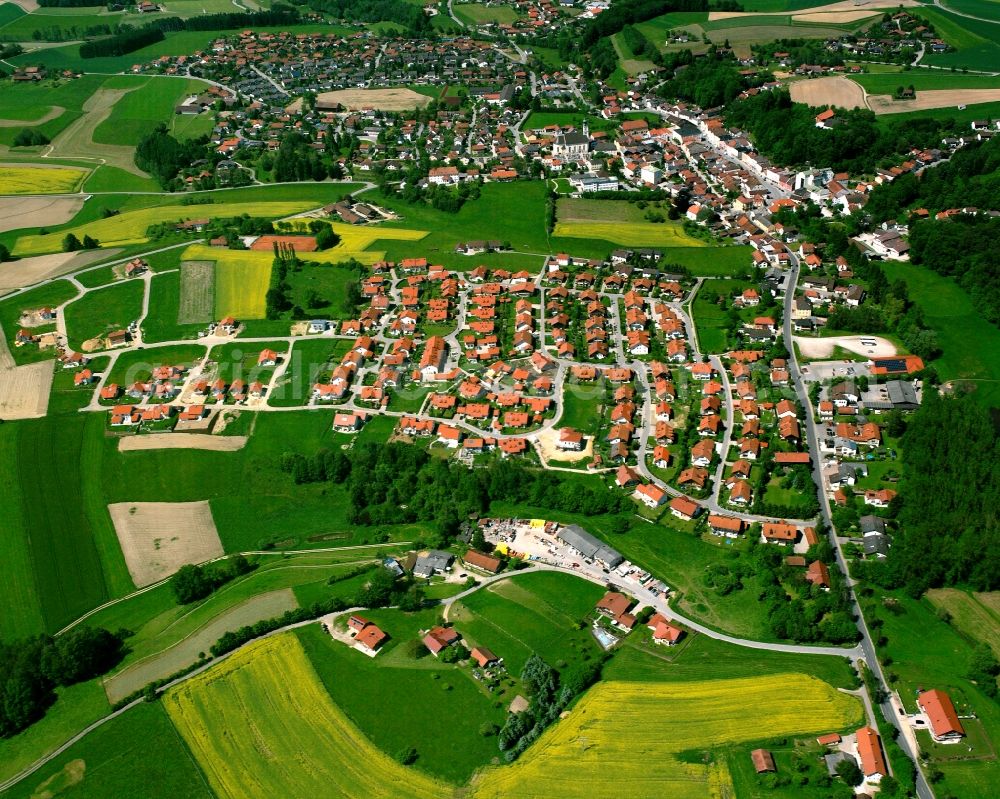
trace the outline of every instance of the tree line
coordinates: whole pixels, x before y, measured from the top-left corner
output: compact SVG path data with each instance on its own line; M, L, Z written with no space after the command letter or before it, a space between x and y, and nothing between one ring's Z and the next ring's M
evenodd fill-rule
M135 150L134 159L136 166L154 176L164 189L170 189L173 181L181 170L202 157L206 139L197 139L180 141L169 134L165 124L160 123L152 131L141 138Z

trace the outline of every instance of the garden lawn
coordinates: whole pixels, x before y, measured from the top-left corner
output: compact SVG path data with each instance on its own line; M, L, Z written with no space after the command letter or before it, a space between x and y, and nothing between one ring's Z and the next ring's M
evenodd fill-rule
M580 384L564 382L563 389L563 410L559 422L560 427L569 427L587 435L594 435L599 431L601 424L600 408L605 399L605 390L601 387L596 387L591 384Z
M699 348L703 353L718 353L728 351L729 345L727 330L729 326L729 311L715 302L716 297L721 293L729 299L745 287L741 281L723 279L707 281L700 288L692 303L692 314L697 333Z
M308 404L314 385L318 382L326 382L342 358L351 349L351 342L327 338L303 338L294 340L289 365L268 396L268 404L277 407L302 406Z
M133 321L138 320L142 313L142 309L145 281L138 279L133 279L90 291L67 306L64 311L68 339L72 347L77 350L82 349L81 344L85 341L101 337L111 332L124 329Z
M473 644L485 646L504 658L508 670L519 675L526 659L536 651L552 665L561 668L560 663L573 663L599 652L599 647L589 630L586 619L604 592L597 586L567 575L537 573L494 584L463 599L450 610L449 618Z
M184 366L189 369L203 359L206 353L206 347L195 344L188 345L173 345L158 347L147 347L143 349L123 352L117 359L105 383L113 383L126 387L137 381L145 382L150 379L152 369L159 366Z
M44 351L32 346L18 347L13 345L19 326L18 321L23 311L32 311L44 307L56 307L76 296L77 290L69 281L63 280L54 281L4 299L0 300L0 323L10 351L17 365L53 358L56 354L54 350ZM54 329L54 325L39 328L43 330Z

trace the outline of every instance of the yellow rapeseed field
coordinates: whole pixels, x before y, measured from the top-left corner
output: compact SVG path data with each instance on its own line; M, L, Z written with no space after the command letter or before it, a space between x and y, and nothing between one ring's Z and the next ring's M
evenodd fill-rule
M344 797L351 799L445 799L454 795L454 789L413 769L404 767L374 746L332 702L297 639L291 633L253 643L215 667L168 692L163 700L168 713L207 777L213 791L219 798Z
M626 246L673 247L705 247L706 243L687 235L679 223L671 222L660 223L642 222L622 222L572 221L557 221L552 235L559 237L598 239Z
M723 762L708 766L680 761L675 755L686 750L715 749L766 738L815 734L842 730L862 721L860 702L817 679L800 673L748 678L674 683L603 682L592 688L565 720L550 728L534 746L511 766L485 769L474 782L474 799L517 799L521 797L635 797L664 796L673 799L719 799L732 794L731 779Z
M270 285L272 265L270 256L266 259L227 259L217 261L215 267L215 318L220 319L231 316L239 320L264 319L266 314L266 294ZM240 256L244 253L233 253Z
M63 237L72 231L81 241L86 234L98 240L103 247L122 246L144 243L149 240L147 229L154 224L187 220L238 216L245 213L255 217L278 218L303 211L315 206L315 201L302 200L294 201L219 203L192 206L170 205L125 212L115 216L86 223L56 234L21 236L16 242L14 250L15 255L34 255L60 251Z
M49 194L75 193L79 188L80 183L90 172L85 169L66 167L0 166L0 195Z
M369 226L357 226L340 223L330 223L330 227L339 235L341 240L338 245L325 253L309 253L309 259L316 260L313 256L340 251L361 251L365 250L379 240L408 241L419 241L428 235L428 231L403 228L390 228L379 225ZM309 223L316 220L301 218L303 219L291 220L294 228L299 231L307 231ZM342 256L334 260L343 260Z

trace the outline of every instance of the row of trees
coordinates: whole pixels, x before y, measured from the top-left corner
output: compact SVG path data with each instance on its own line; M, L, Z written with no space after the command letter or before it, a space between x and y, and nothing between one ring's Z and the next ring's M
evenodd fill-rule
M85 59L101 57L115 57L127 54L164 40L164 32L157 26L146 26L136 29L127 29L126 26L121 26L118 33L112 36L84 42L79 49L80 57Z
M55 700L54 687L66 686L90 679L104 673L118 663L124 655L123 641L129 633L123 630L113 634L104 629L81 626L73 629L56 638L44 635L0 644L0 737L9 737L26 728L43 716L46 710Z

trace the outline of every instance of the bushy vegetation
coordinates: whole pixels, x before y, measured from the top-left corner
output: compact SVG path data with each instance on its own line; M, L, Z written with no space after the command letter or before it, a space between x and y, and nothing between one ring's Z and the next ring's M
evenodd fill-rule
M402 0L305 0L305 4L314 11L325 12L337 18L353 22L393 22L403 26L413 35L426 35L432 31L431 18L424 13L420 5L406 2Z
M13 145L15 147L42 146L50 143L50 139L43 133L35 128L22 128L14 138Z
M205 598L222 585L237 577L252 571L256 567L241 555L237 555L223 562L204 565L185 564L171 577L171 588L178 603L184 605Z
M874 113L866 109L838 110L837 115L842 122L832 129L820 129L815 126L815 116L821 110L792 102L787 89L762 92L729 105L725 115L728 126L745 129L751 136L759 151L776 162L790 166L821 164L855 174L870 172L917 147L934 146L955 127L955 123L928 118L909 119L886 123L877 121Z
M182 143L167 132L166 125L162 123L141 139L137 145L134 158L136 166L154 176L164 188L169 188L173 180L181 169L202 157L204 148L201 142L189 140Z
M0 644L0 737L9 737L26 728L39 719L55 700L54 687L74 684L100 675L118 663L124 655L123 640L127 634L123 631L113 634L104 629L79 626L56 638L41 636Z
M342 450L324 450L311 457L289 452L282 456L280 467L299 483L328 481L346 486L348 498L347 516L352 523L368 525L409 523L418 521L433 522L439 544L445 543L457 534L462 520L488 511L491 501L517 502L587 515L614 513L631 508L630 500L623 494L608 491L599 485L585 487L577 480L548 471L534 470L515 462L499 459L487 469L470 470L463 465L430 456L424 449L401 443L382 444L354 445L349 453Z
M600 678L602 661L580 661L563 676L549 665L537 654L533 654L526 662L521 674L521 682L530 701L529 709L519 713L509 713L506 722L497 735L498 746L507 762L513 761L551 725L575 697Z
M945 398L930 390L924 394L922 406L911 418L902 441L902 457L906 477L891 508L901 524L885 562L863 563L863 573L878 584L891 588L902 587L916 597L930 587L965 584L981 591L1000 590L1000 530L995 511L1000 498L1000 472L994 467L1000 455L1000 438L990 412L968 396Z

